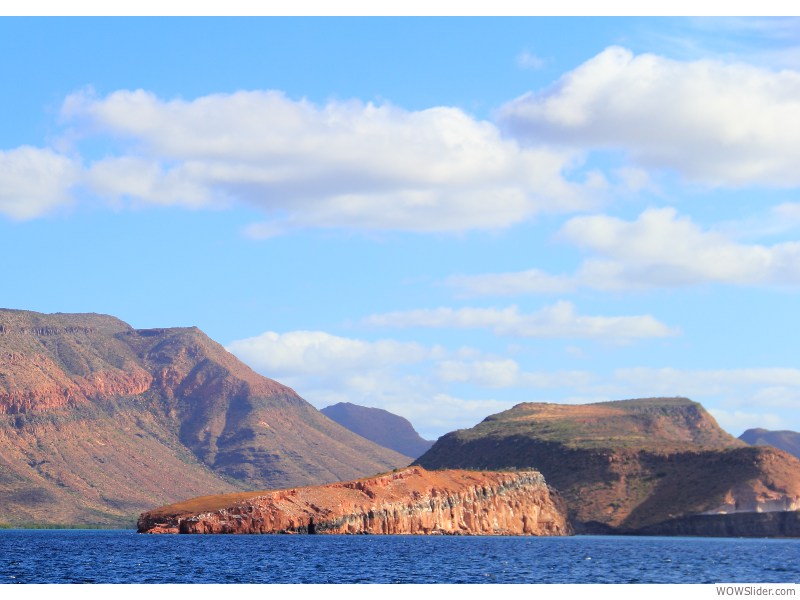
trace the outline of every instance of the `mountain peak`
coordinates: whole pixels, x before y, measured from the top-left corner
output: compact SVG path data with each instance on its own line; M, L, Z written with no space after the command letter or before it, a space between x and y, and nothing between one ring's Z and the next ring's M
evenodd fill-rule
M323 414L355 433L380 445L405 455L415 458L424 453L433 445L433 441L424 440L416 431L408 420L403 417L389 412L383 409L361 406L347 402L343 402L321 409Z
M328 419L288 387L256 373L196 327L137 329L109 315L60 313L49 315L28 311L0 310L0 490L5 490L5 514L19 521L117 523L150 506L191 496L245 489L319 484L367 475L408 464L413 459L367 441Z

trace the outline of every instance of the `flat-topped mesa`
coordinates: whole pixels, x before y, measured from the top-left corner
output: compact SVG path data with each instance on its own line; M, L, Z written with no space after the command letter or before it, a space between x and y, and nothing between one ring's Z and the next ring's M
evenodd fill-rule
M722 430L702 406L685 398L649 398L581 405L525 403L489 417L475 427L446 434L415 463L430 469L464 468L501 470L532 467L541 471L548 482L562 493L569 508L571 522L578 533L649 533L659 531L701 533L727 531L726 535L753 535L763 523L762 535L776 535L781 521L730 519L731 514L800 511L800 460L775 448L749 447ZM730 521L730 526L710 528L710 521ZM691 527L682 524L692 518Z
M291 389L257 373L196 327L137 329L112 316L95 314L48 314L0 308L0 494L3 498L1 520L10 524L47 523L129 526L144 509L196 496L246 490L275 489L348 480L409 465L412 458L370 442L328 419Z
M487 472L457 470L427 471L420 467L413 467L376 477L312 487L202 497L142 513L138 523L138 532L155 533L278 533L527 535L547 536L571 534L565 503L537 471Z

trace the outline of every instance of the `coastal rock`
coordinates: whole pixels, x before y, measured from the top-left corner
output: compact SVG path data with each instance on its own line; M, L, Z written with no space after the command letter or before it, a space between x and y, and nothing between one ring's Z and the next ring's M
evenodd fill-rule
M138 523L138 532L157 533L265 533L412 534L515 535L567 535L571 533L564 502L537 471L501 472L477 472L458 470L431 472L417 466L370 478L321 486L242 494L230 494L199 498L142 513Z
M573 525L578 533L633 533L658 530L659 523L673 523L694 515L721 515L794 511L800 507L800 460L772 447L750 447L723 431L701 405L684 398L655 398L580 405L526 403L490 417L471 429L445 434L417 463L426 468L520 469L532 467L542 472L548 481L564 495ZM778 520L718 519L727 523L748 523L748 529L764 523L767 536Z

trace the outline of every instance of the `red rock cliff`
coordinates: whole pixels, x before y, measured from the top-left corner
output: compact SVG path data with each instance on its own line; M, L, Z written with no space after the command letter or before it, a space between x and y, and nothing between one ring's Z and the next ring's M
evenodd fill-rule
M200 498L142 513L138 524L140 532L157 533L308 533L310 523L315 533L328 533L514 535L567 535L571 533L564 502L537 471L501 472L480 472L456 470L432 472L418 466L371 478L321 486L245 494L231 494Z

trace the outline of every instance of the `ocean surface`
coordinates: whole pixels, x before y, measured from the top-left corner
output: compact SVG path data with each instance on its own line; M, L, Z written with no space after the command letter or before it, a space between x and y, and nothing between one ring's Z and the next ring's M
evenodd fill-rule
M507 537L271 535L143 535L127 530L0 530L0 583L470 583L800 583L800 540L581 536L557 538Z

